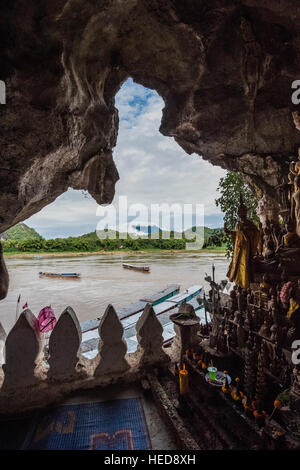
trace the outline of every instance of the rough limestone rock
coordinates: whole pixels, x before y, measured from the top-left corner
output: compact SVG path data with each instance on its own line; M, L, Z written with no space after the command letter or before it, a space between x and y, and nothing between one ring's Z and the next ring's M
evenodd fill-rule
M7 89L6 105L0 105L0 195L0 232L34 214L69 188L88 190L98 203L111 203L118 174L112 157L118 134L118 113L115 107L115 95L128 77L145 86L157 90L165 102L160 132L167 136L172 136L187 153L195 152L218 166L242 171L255 186L266 191L273 197L276 184L281 183L291 155L295 155L300 142L296 116L297 106L291 102L292 82L300 78L300 3L296 0L140 0L2 0L0 20L1 42L0 79L5 81Z

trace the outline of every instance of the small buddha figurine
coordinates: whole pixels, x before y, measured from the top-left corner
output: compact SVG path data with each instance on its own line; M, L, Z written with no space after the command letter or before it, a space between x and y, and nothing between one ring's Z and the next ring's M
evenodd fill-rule
M268 273L264 273L262 278L262 282L260 283L259 287L261 291L268 294L271 287L270 283L269 282L269 278L267 274Z
M259 222L259 228L258 226L259 234L258 238L257 253L260 257L261 256L263 255L264 245L264 231L263 226L261 222Z
M268 320L265 320L259 331L259 334L263 336L268 338L269 336L270 338L270 332L269 327L267 321Z
M249 287L247 290L247 304L248 308L252 305L254 304L254 297L251 289Z
M237 295L238 309L241 313L244 312L245 308L245 301L244 290L239 285Z
M300 237L300 174L298 174L295 179L295 191L292 197L291 202L291 218L295 221L296 227L296 232L299 237ZM300 162L299 160L299 164L300 166Z
M248 310L246 313L245 323L244 321L244 326L250 330L254 329L253 328L253 321L251 313Z
M295 168L295 163L293 160L291 163L290 161L289 167L288 180L288 184L291 185L291 190L293 193L294 185L293 187L294 183L295 175L297 174Z
M266 248L264 257L266 261L270 261L274 259L275 255L274 245L272 241L268 241L266 245Z
M238 324L240 319L242 316L241 312L238 310L234 313L234 321L237 325Z
M300 175L300 148L298 148L298 159L296 162L292 162L290 165L289 170L289 179L292 180L292 176L297 177L295 176Z
M275 306L274 305L271 309L271 313L273 322L274 324L279 325L280 323L280 316L279 309Z
M218 329L217 346L217 350L223 353L226 353L227 351L227 338L225 334L225 329L223 325L221 324Z
M254 336L252 332L253 331L249 331L247 340L246 345L246 347L248 347L250 343L252 346L250 347L253 347L255 337Z
M259 318L260 326L262 326L265 320L265 312L262 307L258 309L257 310L257 314Z
M276 300L279 310L280 308L281 302L280 297L281 285L279 282L276 286Z
M251 311L252 324L252 328L254 331L258 331L257 330L260 326L259 320L255 310L254 307Z
M237 328L237 342L239 349L243 349L245 345L245 332L242 323L242 319L240 316L239 321Z
M288 248L300 248L300 237L297 235L296 230L296 225L294 220L290 218L287 222L285 226L286 230L286 234L282 236L281 242L276 251L277 252L279 252L283 250L281 249Z
M283 387L283 389L286 389L290 387L291 383L291 373L289 365L287 363L283 354L281 354L279 366L280 371L279 376L279 380Z
M228 342L229 346L235 348L237 344L236 331L236 330L233 324L231 323L229 324L228 337Z
M271 300L268 301L268 310L272 312L272 318L273 316L273 310L275 310L275 315L278 311L278 316L276 316L276 319L279 320L279 311L277 301L277 297L275 294L275 290L273 289L270 290L271 296ZM275 324L275 320L273 317L273 321Z
M273 324L270 329L271 337L270 336L271 341L276 342L278 338L277 337L278 330L278 326L274 324Z
M268 309L265 313L265 319L269 329L270 329L273 323L273 320L271 311L268 311Z
M271 224L268 218L266 220L266 224L264 228L264 253L265 255L266 247L269 241L273 243L273 245L274 247L274 242L273 242L272 235Z

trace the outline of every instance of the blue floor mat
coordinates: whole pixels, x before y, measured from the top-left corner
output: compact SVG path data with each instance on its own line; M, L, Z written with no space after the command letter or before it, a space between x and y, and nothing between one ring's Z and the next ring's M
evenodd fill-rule
M0 449L14 449L18 448L36 450L146 450L151 448L147 425L145 419L141 399L137 398L129 398L102 402L73 405L64 405L37 413L30 421L26 420L22 422L17 420L0 423Z

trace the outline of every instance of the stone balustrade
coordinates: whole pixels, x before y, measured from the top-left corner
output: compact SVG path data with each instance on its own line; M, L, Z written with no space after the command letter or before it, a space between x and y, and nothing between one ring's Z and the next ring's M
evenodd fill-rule
M112 384L119 382L130 383L140 379L155 367L166 363L171 359L163 347L163 329L150 304L147 304L136 326L138 345L136 353L127 354L127 346L123 336L123 327L112 304L108 306L102 318L98 328L99 334L98 354L94 359L88 359L82 355L80 347L82 339L80 324L75 313L71 307L67 307L59 318L51 334L49 341L49 356L46 362L44 352L44 341L39 331L37 319L28 308L23 311L16 323L7 336L5 343L4 363L0 369L0 414L5 414L23 411L45 406L59 401L62 397L75 390L92 388ZM3 330L0 323L0 331Z

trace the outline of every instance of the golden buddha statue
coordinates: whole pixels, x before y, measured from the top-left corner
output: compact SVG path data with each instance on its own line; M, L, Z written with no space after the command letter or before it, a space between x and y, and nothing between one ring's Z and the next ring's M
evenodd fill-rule
M291 217L295 222L297 235L300 237L300 175L297 175L295 179L295 191L292 197L291 204Z
M260 233L255 224L251 221L247 219L247 209L241 200L238 210L238 221L234 231L229 231L224 227L225 232L231 235L234 243L234 253L227 275L230 281L235 283L243 288L248 288L253 279L253 270L252 259L257 253Z
M262 281L259 285L260 291L265 292L263 293L268 293L271 287L272 287L270 283L269 282L269 278L266 272L262 277Z
M295 193L297 190L295 183L295 177L299 175L300 175L300 148L298 148L298 161L296 162L291 162L289 168L289 175L288 173L289 184L292 184L293 190Z
M294 184L295 174L295 163L293 160L291 163L290 161L289 167L288 180L288 184L294 185L292 184Z
M298 160L295 164L295 168L294 169L296 175L300 175L300 148L298 148Z
M282 249L291 248L300 248L300 237L297 235L295 222L293 219L289 219L285 225L286 233L286 234L282 236L282 240L276 251L277 252L282 251Z

